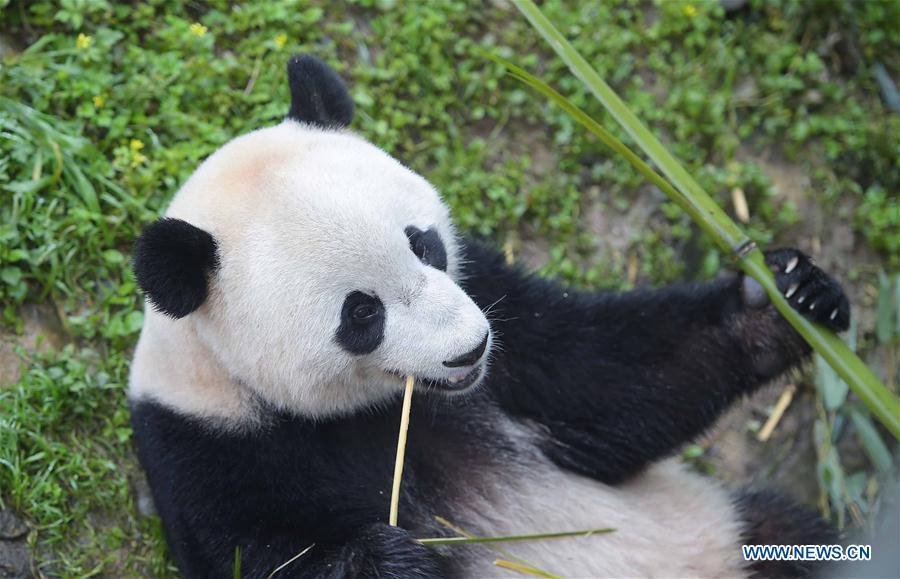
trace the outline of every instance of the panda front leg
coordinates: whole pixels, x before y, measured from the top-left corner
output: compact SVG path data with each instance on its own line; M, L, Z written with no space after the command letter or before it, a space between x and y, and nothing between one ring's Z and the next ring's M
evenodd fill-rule
M303 576L326 577L336 579L351 578L368 579L391 578L431 579L444 576L439 559L435 551L419 542L407 531L399 527L379 523L370 526L357 538L332 551L311 568L304 569Z
M840 542L840 534L814 512L773 491L744 491L735 498L735 506L744 526L742 540L744 545L832 545ZM818 575L829 564L822 562L796 560L770 561L763 560L752 562L749 566L755 577L805 577L814 574Z
M804 360L811 351L804 341L778 313L755 281L740 275L703 284L683 284L657 290L622 293L587 293L574 291L507 266L501 256L477 243L467 244L466 288L480 306L491 309L492 325L500 343L491 371L489 388L508 413L541 424L547 433L544 451L557 464L613 485L639 473L646 465L671 454L703 432L735 400ZM849 325L849 303L838 283L798 250L786 249L766 253L766 261L775 274L778 286L793 306L810 319L840 331Z

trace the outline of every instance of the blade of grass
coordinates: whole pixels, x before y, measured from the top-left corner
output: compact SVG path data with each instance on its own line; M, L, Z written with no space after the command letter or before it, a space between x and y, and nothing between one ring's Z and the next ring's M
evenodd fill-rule
M313 543L291 558L274 569L265 579L272 579L273 577L295 561L303 556L312 549L316 545Z
M488 543L481 546L498 554L506 560L512 561L534 569L538 569L538 567L530 562L522 558L515 555L503 547L496 543ZM469 532L461 527L452 523L443 517L439 516L434 516L435 520L442 525L462 536L466 538L477 538L477 535ZM541 570L542 571L549 574L549 571Z
M780 313L850 386L860 399L896 438L900 439L900 398L888 391L875 374L833 332L810 322L790 306L778 289L761 252L631 111L530 0L512 0L515 5L573 72L591 91L675 187L660 187L674 201L687 212L720 248L734 256L740 268L761 284ZM619 144L612 148L618 152L627 147L607 132L599 133L592 129L599 124L584 121L591 118L547 86L550 92L541 91L569 111L582 112L575 117L607 145L610 138ZM530 86L547 85L520 69L515 75L523 79L528 77ZM632 162L633 155L625 157ZM657 186L659 180L651 179Z

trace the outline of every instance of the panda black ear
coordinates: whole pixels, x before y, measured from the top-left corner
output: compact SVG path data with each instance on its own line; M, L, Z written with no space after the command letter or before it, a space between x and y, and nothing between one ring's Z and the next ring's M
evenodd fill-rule
M352 121L354 110L353 101L341 79L336 72L323 62L311 55L295 55L288 61L287 68L291 97L291 106L286 118L326 128L339 128L348 126Z
M139 285L155 309L174 318L181 318L196 310L206 299L208 292L208 277L219 265L216 241L209 233L182 220L173 218L163 218L147 227L134 244L133 270Z

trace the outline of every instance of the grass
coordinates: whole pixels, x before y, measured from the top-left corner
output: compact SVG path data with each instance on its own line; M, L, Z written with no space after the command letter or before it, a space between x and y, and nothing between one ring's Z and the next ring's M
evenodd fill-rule
M403 5L363 0L340 4L283 0L230 3L117 3L104 0L0 1L0 51L0 297L4 338L24 330L22 306L49 303L61 322L65 348L43 354L23 349L25 371L16 383L0 385L0 502L23 515L33 530L29 538L42 572L66 577L172 575L155 519L138 516L125 395L128 359L141 325L140 297L128 267L131 242L141 227L154 219L199 161L233 136L280 120L288 104L283 62L294 52L311 52L333 63L349 81L359 111L354 128L435 182L463 228L504 243L543 271L584 287L621 289L712 276L726 260L669 201L646 187L638 174L582 131L566 113L540 100L479 54L479 49L511 59L545 79L593 117L606 120L602 109L510 5L453 0ZM857 349L868 359L896 359L897 339L874 327L880 272L900 269L900 211L897 204L900 118L882 105L871 68L880 63L899 80L900 39L893 33L900 11L897 2L752 1L747 11L729 18L712 2L579 1L548 2L541 8L644 122L651 126L721 206L730 207L731 191L740 187L750 206L749 236L764 245L810 243L804 207L821 207L825 222L814 235L848 229L852 249L837 258L862 310ZM830 451L868 429L854 426L849 396L835 409L822 408L817 427L825 502L836 521L862 500L876 511L881 496L867 482L880 476L872 463L848 465ZM754 160L773 157L809 176L808 186L791 197ZM863 483L835 484L835 463L846 481L861 473ZM881 372L888 383L896 380L896 363Z

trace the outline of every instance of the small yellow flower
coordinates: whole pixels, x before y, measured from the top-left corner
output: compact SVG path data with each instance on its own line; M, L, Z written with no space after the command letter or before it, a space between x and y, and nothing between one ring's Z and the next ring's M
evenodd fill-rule
M134 152L131 156L131 166L136 167L141 164L147 161L147 157L139 152Z
M697 10L695 6L691 4L688 4L684 6L682 10L685 15L689 17L692 17L696 14Z
M136 152L142 150L145 146L143 142L138 139L131 139L130 144L130 148L134 151Z
M99 109L103 107L105 103L106 98L102 95L96 95L91 98L95 107Z
M83 33L79 33L79 34L76 40L76 48L80 50L84 50L90 47L92 41L92 37Z
M207 27L199 23L192 23L189 28L191 33L192 34L198 37L203 37L207 33L208 29Z
M288 39L287 34L281 33L275 37L274 41L277 47L280 49L284 47Z

